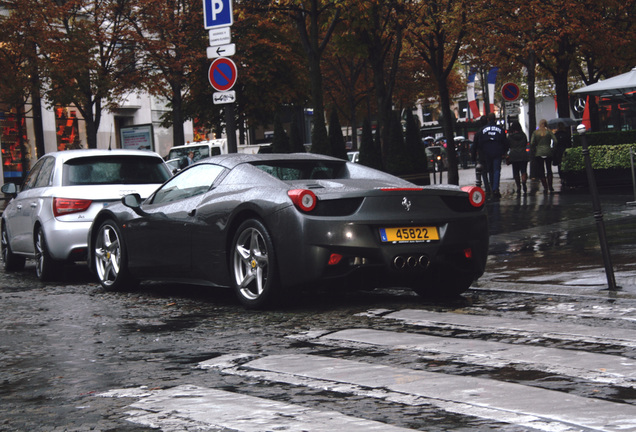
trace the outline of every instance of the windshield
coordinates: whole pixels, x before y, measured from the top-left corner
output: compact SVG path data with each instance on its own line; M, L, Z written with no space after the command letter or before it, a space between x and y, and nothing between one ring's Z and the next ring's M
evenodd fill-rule
M219 155L221 154L221 149L220 147L205 145L189 145L187 146L172 148L170 151L167 158L168 160L186 157L191 150L194 154L194 161L212 156Z
M127 156L120 155L118 156L107 156L75 158L65 163L63 171L63 185L67 186L76 185L137 184L156 184L165 182L171 175L163 161L159 157Z
M296 180L319 179L338 179L346 175L346 163L338 161L295 160L293 161L271 161L254 163L254 166L281 180L287 181Z

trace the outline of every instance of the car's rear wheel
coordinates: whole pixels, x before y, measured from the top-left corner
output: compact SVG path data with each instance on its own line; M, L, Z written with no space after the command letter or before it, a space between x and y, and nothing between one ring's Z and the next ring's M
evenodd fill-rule
M5 226L3 224L1 234L1 246L3 265L5 271L15 271L23 269L25 265L25 257L19 255L13 254L9 241L8 233Z
M261 309L272 305L277 299L279 292L276 261L272 239L266 227L259 221L255 219L250 219L243 222L235 233L232 244L232 252L230 266L232 284L239 299L244 306L251 309Z
M128 271L126 251L123 237L121 231L115 222L111 220L107 220L100 225L95 235L94 253L95 269L100 283L105 290L110 291L116 291L136 285L136 281L131 277Z
M37 227L36 231L34 244L35 256L35 264L36 276L43 282L54 280L59 273L62 262L56 260L51 257L43 231L41 227Z

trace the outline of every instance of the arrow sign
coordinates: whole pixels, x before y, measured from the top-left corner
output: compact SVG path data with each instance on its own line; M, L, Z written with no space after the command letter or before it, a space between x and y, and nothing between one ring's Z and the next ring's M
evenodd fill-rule
M229 57L234 55L236 50L235 49L235 44L228 44L226 45L213 46L207 47L207 58Z
M208 74L210 83L214 89L220 92L230 90L235 84L237 77L237 71L235 63L229 58L222 57L214 60L210 66Z

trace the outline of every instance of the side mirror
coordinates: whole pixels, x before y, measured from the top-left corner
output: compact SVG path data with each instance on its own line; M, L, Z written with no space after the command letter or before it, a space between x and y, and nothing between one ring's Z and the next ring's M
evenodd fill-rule
M141 206L142 200L138 193L132 193L134 194L129 194L122 197L122 202L126 207L131 208L134 212L140 216L144 216L147 217L151 216L151 215L142 210Z
M129 194L122 197L122 203L126 206L134 210L139 209L142 201L140 195L136 193L132 194Z
M10 195L15 197L17 194L17 186L13 183L5 183L0 190L5 194Z
M138 193L132 193L134 194L129 194L122 197L122 203L127 207L131 209L138 215L143 217L163 219L167 217L162 213L148 213L144 211L141 207L143 201Z

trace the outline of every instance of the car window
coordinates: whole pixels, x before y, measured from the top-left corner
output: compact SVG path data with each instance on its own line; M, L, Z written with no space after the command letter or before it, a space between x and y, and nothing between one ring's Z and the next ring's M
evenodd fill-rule
M51 157L47 158L43 161L42 167L38 174L34 187L38 188L41 187L46 187L51 185L52 176L55 164L55 159Z
M35 164L27 175L23 182L21 190L24 191L35 187L36 181L39 173L46 159L51 159L49 158L42 158Z
M96 185L119 184L153 184L162 183L171 177L169 170L160 158L154 157L119 155L112 156L94 156L71 159L65 163L63 171L63 185Z
M188 146L177 148L172 148L169 153L168 159L182 158L187 156L190 151L194 152L194 157L193 159L195 162L201 159L205 158L210 157L210 145L188 145ZM222 154L220 147L212 147L212 155Z
M333 179L342 178L345 168L345 162L335 161L294 160L296 161L274 161L260 162L253 164L258 168L279 179L286 181L314 179Z
M203 164L194 166L179 173L157 191L151 200L152 204L158 204L170 202L187 198L207 192L211 187L219 176L225 169L220 166L212 164Z

